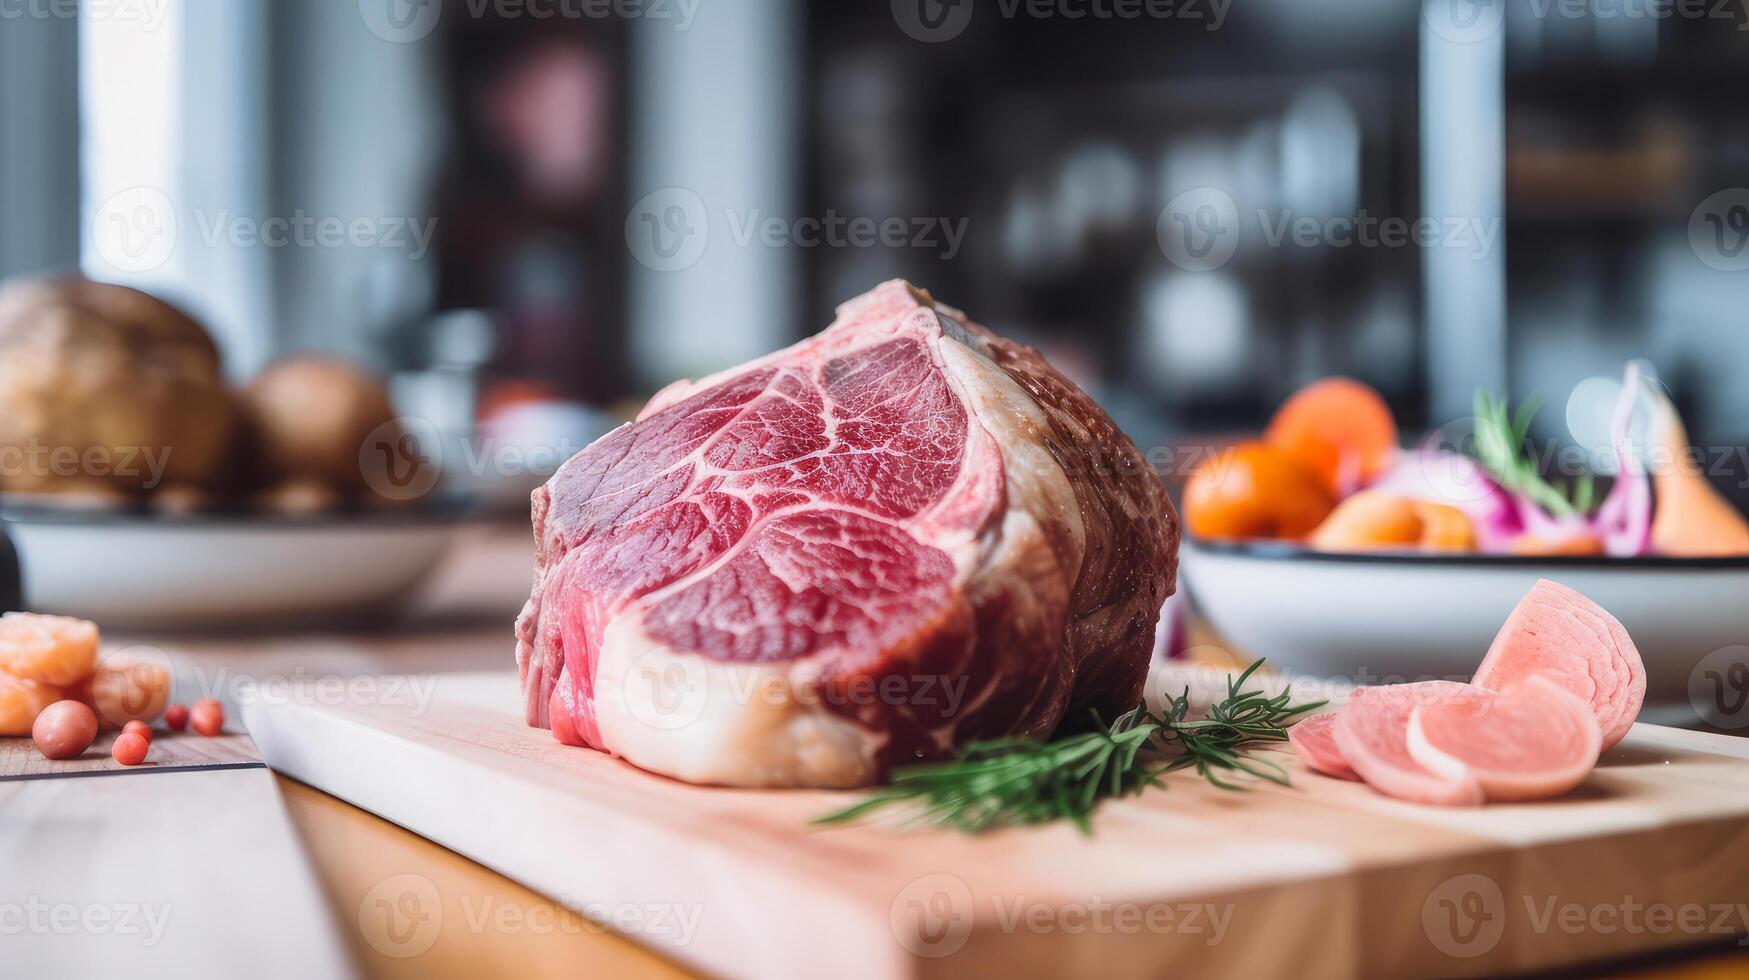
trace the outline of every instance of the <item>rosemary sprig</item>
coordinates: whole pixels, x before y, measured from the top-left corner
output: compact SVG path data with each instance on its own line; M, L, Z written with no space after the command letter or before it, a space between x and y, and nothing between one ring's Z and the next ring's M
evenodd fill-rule
M1520 493L1555 517L1583 516L1596 505L1595 479L1588 472L1578 479L1572 489L1572 498L1542 477L1533 461L1523 453L1532 421L1542 406L1542 400L1535 396L1521 403L1516 413L1510 411L1505 399L1496 399L1487 391L1477 390L1474 400L1476 421L1475 442L1477 459L1503 487Z
M1090 815L1102 799L1136 794L1151 786L1163 786L1163 774L1192 767L1217 787L1243 790L1243 785L1224 781L1219 774L1239 772L1284 785L1289 781L1282 766L1247 755L1252 747L1286 740L1286 726L1324 701L1290 707L1290 689L1272 698L1242 688L1264 661L1259 660L1228 682L1227 696L1201 719L1191 719L1188 687L1157 715L1140 705L1106 725L1096 718L1097 729L1046 742L1021 737L968 743L958 760L899 768L888 787L849 807L816 819L817 824L848 823L893 805L912 810L910 823L951 827L970 834L1005 826L1071 820L1084 833L1091 833Z

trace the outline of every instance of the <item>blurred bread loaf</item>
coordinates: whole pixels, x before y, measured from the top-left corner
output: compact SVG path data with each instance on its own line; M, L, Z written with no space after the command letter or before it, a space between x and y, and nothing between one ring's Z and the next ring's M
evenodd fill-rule
M205 329L174 306L129 287L70 278L57 280L15 280L0 288L0 449L7 450L0 471L0 491L56 494L70 489L82 498L102 493L105 486L127 494L148 491L162 481L207 488L223 481L237 421L221 377L219 351Z

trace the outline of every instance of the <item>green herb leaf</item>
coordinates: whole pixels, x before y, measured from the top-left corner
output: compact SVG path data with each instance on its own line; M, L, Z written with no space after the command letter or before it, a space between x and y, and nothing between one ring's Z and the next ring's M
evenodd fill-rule
M1555 517L1581 516L1589 512L1596 502L1595 486L1588 474L1573 489L1572 498L1543 478L1534 462L1524 454L1532 422L1542 406L1541 398L1532 396L1511 413L1505 399L1497 400L1486 391L1477 390L1474 400L1476 422L1475 453L1477 460L1505 488L1523 495Z
M1049 741L1006 739L969 743L958 760L898 768L890 784L853 805L812 821L818 824L847 824L894 805L910 811L909 823L952 827L966 833L1066 819L1091 834L1090 815L1104 798L1138 794L1150 786L1163 786L1163 774L1192 767L1217 787L1239 790L1246 787L1219 777L1238 772L1285 786L1289 780L1283 767L1247 754L1257 746L1286 741L1286 727L1324 701L1292 706L1290 689L1272 698L1242 688L1264 661L1258 660L1228 683L1227 696L1200 719L1191 719L1188 691L1169 700L1158 716L1140 705L1107 725L1095 716L1096 730Z

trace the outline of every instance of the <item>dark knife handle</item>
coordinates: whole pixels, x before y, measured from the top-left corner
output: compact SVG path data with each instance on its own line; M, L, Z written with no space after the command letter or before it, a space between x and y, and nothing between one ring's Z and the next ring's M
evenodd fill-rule
M24 605L21 568L17 553L6 531L5 521L0 521L0 612L24 610Z

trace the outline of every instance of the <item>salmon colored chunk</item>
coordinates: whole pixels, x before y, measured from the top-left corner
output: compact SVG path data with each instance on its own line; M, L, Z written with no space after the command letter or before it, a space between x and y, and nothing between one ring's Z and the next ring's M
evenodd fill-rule
M20 679L58 687L72 686L90 676L94 670L99 638L97 627L88 621L68 617L10 612L0 616L0 670Z
M1602 732L1601 749L1608 749L1624 737L1638 715L1644 699L1646 680L1642 658L1624 627L1604 609L1576 591L1552 581L1540 580L1516 607L1493 642L1472 683L1496 691L1506 691L1533 677L1541 677L1556 684L1590 705Z
M1589 705L1550 680L1533 676L1503 692L1482 698L1467 697L1420 705L1413 711L1407 735L1408 754L1422 767L1443 778L1455 781L1473 780L1480 785L1487 800L1502 802L1536 800L1562 795L1577 786L1592 769L1600 751L1601 731Z
M1338 715L1333 712L1307 717L1288 728L1288 739L1295 752L1308 767L1325 775L1348 780L1360 780L1359 776L1343 757L1336 743L1334 731Z
M1461 683L1438 680L1355 690L1353 697L1337 716L1334 739L1343 759L1373 788L1386 795L1413 802L1443 805L1480 805L1486 797L1475 778L1460 774L1455 778L1429 770L1412 758L1408 744L1409 723L1416 709L1424 705L1490 697L1489 692Z

